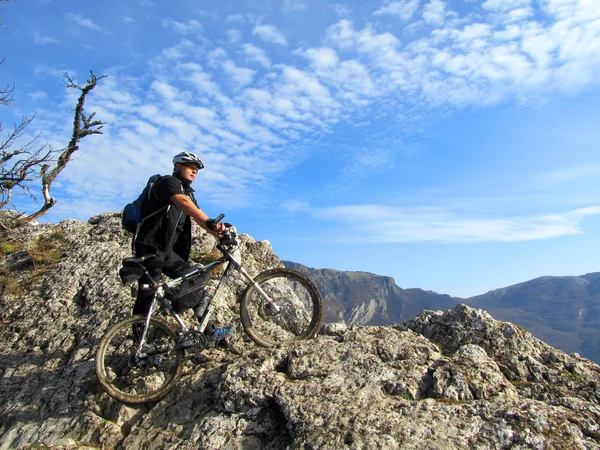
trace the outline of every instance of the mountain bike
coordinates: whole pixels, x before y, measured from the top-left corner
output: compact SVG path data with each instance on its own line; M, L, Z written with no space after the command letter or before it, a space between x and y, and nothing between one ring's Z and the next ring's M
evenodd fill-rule
M96 356L96 372L101 385L110 396L126 403L136 404L160 400L174 387L181 376L186 349L204 350L210 342L204 332L226 284L234 270L239 271L248 283L239 300L240 319L245 333L259 346L268 347L314 337L321 326L323 310L322 298L315 284L303 274L291 269L277 268L264 271L252 278L241 264L232 254L239 246L241 242L234 227L227 225L216 246L223 256L212 262L193 266L185 275L162 284L153 280L142 263L155 255L124 258L121 276L124 283L144 279L156 292L147 315L136 315L121 321L112 327L101 340ZM188 328L166 294L186 280L192 280L217 266L227 263L197 329ZM159 310L164 314L173 318L178 325L176 330L166 319L155 316ZM218 223L225 216L221 214L214 222Z

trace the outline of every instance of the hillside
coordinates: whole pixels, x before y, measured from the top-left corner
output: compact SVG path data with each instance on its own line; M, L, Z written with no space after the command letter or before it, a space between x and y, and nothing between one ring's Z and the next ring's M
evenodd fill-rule
M459 304L463 299L416 288L408 289L403 289L397 286L393 278L364 272L339 271L332 269L314 269L295 262L283 261L284 265L307 274L313 279L319 288L323 297L326 301L326 308L325 319L330 322L342 321L349 325L383 325L398 324L414 317L426 309L445 310Z
M99 387L94 370L95 349L110 325L129 314L133 301L128 290L116 278L121 259L129 254L129 238L120 229L118 214L102 214L84 222L66 220L59 224L31 225L0 242L0 449L239 449L371 449L459 449L522 448L589 449L600 448L600 367L590 361L552 348L516 326L495 320L484 311L460 305L444 312L427 311L399 326L360 326L326 325L316 339L268 349L258 348L238 331L226 349L208 349L202 353L188 352L181 382L163 401L131 408L112 399ZM242 258L251 274L282 264L267 242L256 242L249 236L243 236ZM238 323L236 297L243 288L242 280L235 275L215 316L218 323ZM197 229L194 244L199 251L209 252L215 241Z
M592 273L581 276L542 277L522 283L496 290L468 299L468 305L484 309L497 319L512 322L521 326L541 339L567 352L577 352L595 361L600 361L600 273Z
M401 323L416 316L425 310L445 310L462 303L485 310L498 320L509 322L522 327L540 339L566 352L577 352L587 358L600 362L600 273L593 273L575 277L542 277L466 299L459 298L415 288L403 289L396 285L393 278L364 272L347 272L330 269L312 269L297 263L283 261L284 265L309 274L315 281L328 303L326 318L330 321L343 321L347 324L374 325L385 325Z

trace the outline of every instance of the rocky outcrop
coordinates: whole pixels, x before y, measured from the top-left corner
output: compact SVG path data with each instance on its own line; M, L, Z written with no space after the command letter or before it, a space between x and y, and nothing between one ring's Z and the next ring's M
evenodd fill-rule
M111 398L98 385L94 371L94 351L109 325L128 315L133 302L127 289L121 286L116 274L121 258L128 255L128 237L120 230L117 214L106 214L92 218L89 223L65 221L57 225L38 225L22 230L13 243L3 242L0 344L0 449L27 448L183 449L214 448L247 449L328 449L349 448L458 449L523 448L587 449L600 448L600 368L589 360L551 348L517 326L497 321L483 311L460 305L445 312L428 310L401 326L371 326L347 327L342 324L327 324L316 339L270 349L260 349L238 332L227 348L188 353L182 381L163 401L131 408ZM246 267L252 274L281 263L268 244L244 235L241 253ZM232 280L227 298L217 311L217 322L237 322L236 296L244 286L238 276ZM215 241L198 230L195 246L208 251Z

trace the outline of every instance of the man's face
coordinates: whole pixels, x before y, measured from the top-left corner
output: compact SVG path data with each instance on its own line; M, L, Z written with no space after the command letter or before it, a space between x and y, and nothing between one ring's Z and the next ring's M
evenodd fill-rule
M191 184L194 180L196 175L198 172L198 167L194 165L188 165L178 164L179 166L179 173L184 180Z

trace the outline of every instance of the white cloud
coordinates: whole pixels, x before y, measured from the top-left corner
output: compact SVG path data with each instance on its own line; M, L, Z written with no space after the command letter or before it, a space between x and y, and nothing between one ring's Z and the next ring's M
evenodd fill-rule
M188 55L190 51L192 51L194 47L193 42L187 39L183 39L178 43L174 46L167 48L163 49L161 53L165 58L170 59L182 59Z
M342 91L345 91L343 95L346 96L351 103L360 103L361 97L371 98L379 95L375 82L372 79L367 68L357 60L347 60L341 62L335 70L329 74L329 81ZM348 92L353 95L347 96Z
M326 38L334 43L340 47L345 49L350 48L356 44L356 33L354 29L353 23L348 20L344 19L328 28L326 34Z
M240 42L242 38L242 34L239 30L231 29L227 31L227 34L230 42L235 43Z
M283 76L285 80L285 84L281 86L282 92L286 92L288 94L305 94L312 102L320 104L326 103L329 104L333 103L329 90L324 86L314 77L310 74L287 65L283 70ZM302 103L302 99L298 99L299 104L310 109L310 106Z
M188 73L185 77L200 93L213 96L220 93L221 90L219 85L213 80L211 74L205 72L200 65L192 63L189 63L179 66Z
M600 83L600 52L595 51L600 45L600 8L584 0L578 2L567 0L571 8L560 8L560 0L549 0L546 9L556 15L556 21L544 24L530 20L529 10L513 9L507 12L495 11L503 20L467 22L466 17L460 20L448 19L456 14L447 11L445 26L432 31L430 35L403 46L399 39L390 32L378 33L371 25L357 30L351 21L342 20L327 29L326 39L334 48L346 52L356 52L360 55L359 62L368 69L368 73L380 92L394 92L389 101L413 102L425 99L434 104L448 103L457 105L474 104L493 104L513 97L525 102L530 97L536 100L541 94L558 90L576 91L584 87ZM430 20L438 21L428 7L443 6L441 1L433 0L425 6L424 14ZM302 54L314 55L319 49L307 49ZM509 4L515 7L528 4L514 1ZM579 20L585 12L590 13L583 22ZM500 3L489 3L487 7L499 7ZM322 81L335 83L333 79Z
M291 13L304 11L308 8L303 0L284 0L282 10L286 13Z
M533 216L498 218L486 218L472 217L442 208L398 208L376 205L352 205L310 211L320 219L341 223L337 234L343 240L366 243L433 242L459 243L464 242L509 242L543 240L581 233L579 225L588 216L600 215L600 205L557 214ZM378 227L364 227L364 220L367 216L370 223L376 223Z
M375 15L389 14L397 17L405 21L409 20L413 16L417 10L419 6L419 0L400 0L398 1L387 1L385 5L373 13Z
M154 81L151 86L152 89L157 92L160 96L166 100L173 100L180 97L178 90L174 87L167 83L163 81Z
M34 40L35 44L39 45L43 45L58 44L59 42L57 39L46 36L42 36L35 32L34 36Z
M272 54L248 42L238 30L223 29L220 39L206 40L192 33L201 29L195 21L164 23L189 37L161 51L158 47L143 76L124 88L105 79L90 98L90 110L97 110L99 119L110 121L102 142L107 154L115 149L144 152L152 161L166 159L162 152L174 148L201 148L217 172L211 175L225 194L242 185L245 198L260 194L269 177L297 162L290 150L302 144L308 147L340 122L355 125L411 106L409 115L436 105L446 106L491 104L512 98L527 100L550 92L596 86L600 81L600 14L595 2L544 0L544 22L532 19L526 2L506 1L511 7L489 0L477 15L458 17L442 0L426 0L421 18L413 2L389 2L384 6L400 14L400 5L404 5L404 16L418 20L421 27L417 39L410 42L401 27L379 28L380 24L357 26L349 20L341 20L316 39L314 48L294 41L294 48L301 47L283 60L276 48ZM424 219L408 231L399 224L412 213L425 214L421 211L394 210L393 224L410 236L421 228L428 232L422 240L498 240L556 233L578 230L576 215L560 214L563 219L535 217L494 219L466 216L448 210L434 209L429 227ZM361 174L360 167L372 173L393 166L398 148L391 145L348 157L342 172ZM288 40L272 25L254 27L253 34L266 41L286 45ZM587 176L585 170L545 175L548 182L578 176ZM227 20L238 23L255 24L265 18L239 15ZM251 162L259 168L255 173L243 173ZM105 170L107 180L114 168L108 165ZM432 32L425 21L436 28Z
M600 164L588 164L588 165L569 167L565 167L559 170L557 170L540 174L533 177L533 181L537 183L550 184L561 183L583 178L600 175Z
M330 70L334 68L339 63L339 59L337 55L335 50L331 48L313 48L305 51L304 54L310 61L311 66L317 71L322 70Z
M400 45L400 41L392 34L388 32L377 34L374 31L371 27L367 27L360 31L357 36L357 50L362 53L370 53L382 56L386 59L390 57L395 58L397 54L396 50Z
M226 21L229 22L243 23L246 21L244 16L241 14L231 14L233 15L229 15L226 17Z
M78 14L67 13L66 18L74 22L78 25L93 31L100 31L103 29L90 19L84 17Z
M248 58L252 60L256 61L261 65L266 68L271 68L271 62L268 57L264 50L251 44L244 44L243 49Z
M215 111L211 109L199 106L194 106L187 104L181 109L182 114L188 118L194 123L206 130L211 131L216 129L222 127L222 125Z
M507 17L507 22L518 22L528 18L534 16L534 12L532 8L520 8L509 11Z
M28 93L28 97L29 97L34 101L35 101L47 98L47 94L45 92L41 91L35 91Z
M593 0L545 0L541 2L541 7L560 20L571 20L574 22L589 22L594 21L600 17L600 3Z
M139 135L151 137L159 135L159 129L155 126L143 121L139 120L135 120L131 122L131 125L135 127L136 133L141 134Z
M437 26L442 25L445 21L445 11L446 5L444 1L440 0L432 0L424 6L423 11L423 18L426 23Z
M163 26L172 28L179 33L185 35L192 33L196 33L203 29L201 23L194 19L189 20L185 22L180 22L170 19L164 19L163 22Z
M352 180L357 177L371 176L375 173L385 170L393 169L395 162L395 158L394 149L384 148L378 149L371 149L367 152L361 152L355 155L352 155L351 161L342 169L341 174L342 178L346 178L348 180Z
M259 25L254 28L252 34L257 35L265 41L271 43L282 45L287 45L287 41L283 34L275 27L271 25Z
M239 87L247 85L251 83L254 77L255 71L250 69L239 67L231 60L226 60L223 64L223 68L225 72L229 75L233 82Z
M527 7L531 5L531 0L487 0L481 5L485 9L496 11L507 11L519 8Z

